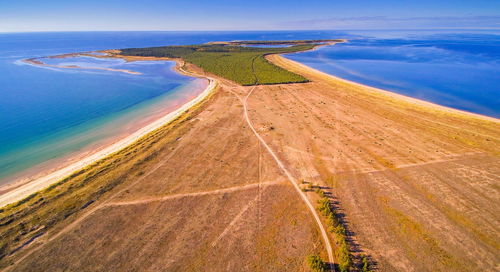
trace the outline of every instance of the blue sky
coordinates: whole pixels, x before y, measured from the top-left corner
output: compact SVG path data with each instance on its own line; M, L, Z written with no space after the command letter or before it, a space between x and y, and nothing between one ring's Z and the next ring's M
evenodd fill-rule
M201 0L197 1L183 0L91 0L84 1L73 0L0 0L0 32L44 31L141 30L262 30L323 29L390 29L413 28L491 28L500 29L500 0L351 0L244 0Z

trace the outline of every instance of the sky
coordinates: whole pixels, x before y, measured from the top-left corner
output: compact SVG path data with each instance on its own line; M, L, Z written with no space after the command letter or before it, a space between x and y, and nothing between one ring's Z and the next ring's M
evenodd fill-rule
M177 31L190 30L275 30L342 29L433 29L437 28L480 29L500 29L500 0L306 0L140 0L0 0L0 32L63 31L130 31L153 30Z

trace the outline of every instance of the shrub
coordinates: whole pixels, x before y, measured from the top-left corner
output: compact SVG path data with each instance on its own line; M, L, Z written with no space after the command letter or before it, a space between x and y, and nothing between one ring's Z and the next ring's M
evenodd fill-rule
M317 272L326 272L327 270L327 265L319 256L315 255L309 255L307 258L307 262L312 271Z
M344 238L340 242L338 254L339 268L340 272L345 272L349 271L350 267L352 266L352 262L347 244Z
M327 220L328 226L329 231L335 234L334 236L337 247L336 253L339 264L339 269L341 272L345 272L349 271L352 266L352 261L348 245L346 239L346 229L337 218L335 211L331 206L329 200L322 191L321 197L318 201L318 209Z
M370 271L369 262L367 258L363 253L361 256L362 266L361 271L364 272L368 272Z
M315 191L320 197L325 197L325 194L324 193L319 186L318 186Z
M330 207L330 203L328 199L324 197L319 200L318 201L318 209L324 216L328 216L331 214L332 214Z

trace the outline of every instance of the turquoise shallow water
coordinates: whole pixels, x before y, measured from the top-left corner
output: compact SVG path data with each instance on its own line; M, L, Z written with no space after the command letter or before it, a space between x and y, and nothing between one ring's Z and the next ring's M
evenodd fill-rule
M80 67L84 67L115 68L123 68L123 69L135 66L133 64L144 64L148 65L157 63L158 64L163 64L166 62L152 62L154 61L146 62L126 63L126 61L122 59L114 58L98 58L86 56L73 56L75 57L55 58L37 58L41 61L46 64L53 65L70 66L72 65Z
M90 68L94 67L118 69L125 69L141 73L137 75L120 72L91 69L70 69L47 67L25 64L19 60L5 64L9 67L3 71L9 79L10 85L4 85L0 97L1 101L0 116L0 143L0 181L8 182L23 175L23 171L34 167L41 170L56 159L67 158L69 155L98 148L112 139L118 139L134 132L139 126L151 121L187 102L203 90L207 81L181 75L173 71L174 62L158 61L144 61L127 63L119 59L107 59L87 57L72 57L70 58L41 58L45 63L53 65L71 65Z
M284 40L348 38L350 43L326 47L317 51L295 54L288 57L328 73L348 79L448 106L492 116L500 116L499 89L500 68L499 31L448 31L378 31L276 31L260 32L256 31L236 32L89 32L23 33L0 34L0 184L9 182L26 171L41 169L48 163L85 150L94 149L111 138L131 133L135 127L162 114L168 108L178 106L180 102L189 100L206 82L179 75L171 70L173 63L163 62L141 62L125 63L121 60L89 58L45 59L44 61L56 64L126 69L141 72L142 76L99 70L60 69L22 64L21 59L117 48L196 44L214 41L249 40Z

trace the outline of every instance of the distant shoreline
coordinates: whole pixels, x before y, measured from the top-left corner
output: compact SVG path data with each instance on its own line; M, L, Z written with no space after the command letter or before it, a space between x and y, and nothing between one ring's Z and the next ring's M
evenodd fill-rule
M412 103L416 105L423 106L434 109L444 111L455 114L459 114L477 118L489 121L500 122L500 119L494 117L472 112L467 111L451 107L438 104L433 102L420 99L406 95L383 89L367 85L343 78L324 72L283 56L276 55L272 55L267 57L270 58L276 58L279 57L293 64L297 68L309 71L326 79L334 80L348 84L356 85L365 89L368 91L377 93L408 102ZM277 61L276 59L273 61Z

